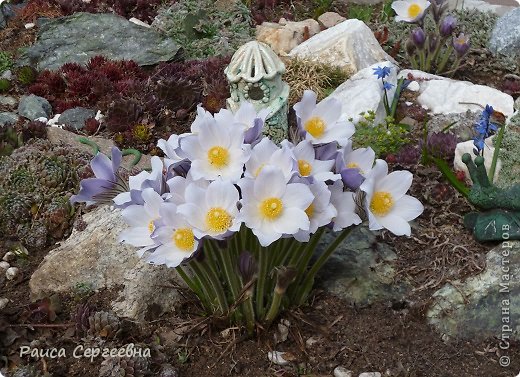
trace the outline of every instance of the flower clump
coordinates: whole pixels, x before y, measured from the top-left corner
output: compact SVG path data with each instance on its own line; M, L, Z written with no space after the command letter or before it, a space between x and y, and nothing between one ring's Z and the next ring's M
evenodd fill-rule
M449 3L438 0L427 1L423 0L399 0L392 3L392 7L397 14L395 20L418 25L411 32L405 46L407 54L414 69L419 69L427 72L452 74L460 67L462 60L470 50L470 41L468 36L463 33L456 34L458 20L454 16L445 14ZM429 12L435 25L432 31L427 28L424 21Z
M405 171L389 172L385 160L375 160L375 153L370 147L354 150L350 139L354 132L354 125L343 118L339 101L330 98L316 104L316 94L307 90L295 107L300 141L285 140L278 146L261 133L266 116L265 112L257 113L252 104L245 102L235 114L224 109L213 115L199 107L190 132L159 141L158 146L165 152L166 158L152 157L152 170L130 176L128 184L123 184L118 173L121 153L114 148L111 161L99 153L91 165L96 177L82 182L80 191L73 201L96 202L112 197L115 205L123 209L121 213L129 228L121 234L120 240L139 248L138 254L148 262L175 267L209 312L226 316L252 330L256 322L271 323L281 308L303 303L311 288L316 273L352 227L368 220L369 228L375 230L386 228L397 235L411 235L409 222L421 214L424 208L418 200L406 194L412 183L412 173ZM342 231L336 241L325 250L308 271L307 267L324 230Z

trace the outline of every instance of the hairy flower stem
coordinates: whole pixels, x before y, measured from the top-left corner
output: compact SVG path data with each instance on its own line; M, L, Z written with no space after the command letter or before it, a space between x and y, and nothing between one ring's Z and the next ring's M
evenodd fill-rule
M443 72L450 57L453 51L453 48L450 44L445 51L439 64L438 63L437 73L441 73Z
M306 301L307 297L311 290L314 282L315 277L318 271L322 268L325 263L344 239L351 233L352 227L350 227L342 231L336 238L320 256L316 261L306 276L303 282L300 286L298 290L295 302L298 305L302 305Z
M263 318L264 312L264 298L266 278L268 265L268 255L266 255L270 249L260 247L259 243L255 241L255 251L254 255L257 256L258 260L259 270L258 275L258 279L256 283L256 293L255 297L256 301L256 314L259 319Z
M424 70L426 62L425 52L424 49L421 49L419 52L419 59L420 69Z
M493 184L494 180L498 158L503 138L505 131L506 126L502 124L496 137L496 139L494 142L494 146L495 148L493 153L492 160L489 172L489 181Z
M284 296L286 290L282 290L277 287L274 289L273 298L270 307L265 318L265 323L268 327L271 324L278 315L283 296Z
M190 265L194 272L202 282L202 287L204 294L212 304L212 312L215 312L214 307L217 306L222 315L226 314L227 308L227 304L225 301L225 297L222 298L217 291L217 287L213 285L213 282L209 275L206 267L206 263L203 262L193 261ZM216 305L212 300L218 299Z
M203 292L202 284L199 279L196 279L196 275L193 279L186 273L181 265L180 265L175 268L179 275L188 286L197 296L201 301L203 305L206 309L210 308L209 302L207 296Z

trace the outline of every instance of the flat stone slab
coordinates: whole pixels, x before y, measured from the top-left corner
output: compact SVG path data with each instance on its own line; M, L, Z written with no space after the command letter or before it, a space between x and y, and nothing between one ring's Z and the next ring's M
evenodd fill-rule
M509 241L498 245L488 253L486 260L486 269L476 276L472 276L463 282L457 280L447 284L433 294L433 301L427 313L428 321L441 333L450 338L465 339L483 339L493 337L501 338L503 334L518 339L520 328L520 241ZM508 326L510 330L503 326Z
M512 57L520 57L520 8L512 10L499 18L492 32L489 43L489 47L492 52L511 56Z
M76 62L84 65L92 56L100 55L116 60L133 60L141 66L151 65L174 59L179 49L175 42L161 35L155 31L135 24L118 15L110 13L104 14L95 14L79 12L72 15L55 19L44 23L39 29L37 42L23 53L17 65L36 64L38 70L49 69L54 70L68 62Z

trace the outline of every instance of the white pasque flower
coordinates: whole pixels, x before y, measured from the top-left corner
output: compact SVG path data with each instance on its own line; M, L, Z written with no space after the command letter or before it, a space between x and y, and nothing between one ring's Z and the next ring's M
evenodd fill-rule
M199 243L194 234L193 227L186 221L184 217L177 212L177 207L174 203L161 203L159 211L160 216L160 220L155 223L157 227L152 234L152 238L160 245L151 253L145 255L144 259L148 262L159 265L164 264L168 267L177 267L184 260L192 256L197 249Z
M279 147L267 137L263 137L261 141L252 148L251 155L245 165L246 169L244 175L246 177L253 178L258 176L265 166L275 166L281 169L287 182L293 175L297 167L296 162L290 149L286 146Z
M191 161L191 165L190 172L194 179L201 179L214 180L220 177L236 182L242 175L244 163L249 159L250 151L250 147L244 144L244 136L242 132L237 132L225 127L220 127L212 117L205 117L203 122L199 124L199 131L197 135L191 135L181 139L181 149Z
M328 160L324 161L316 159L316 156L314 148L312 144L309 140L302 141L291 149L298 165L298 171L302 177L306 177L313 176L317 181L335 180L339 179L339 175L335 174L331 171L335 163L335 160Z
M369 228L372 230L377 230L385 228L396 235L411 235L411 228L408 222L416 218L423 212L424 208L420 201L415 198L405 194L411 186L413 177L411 172L405 171L396 171L388 174L388 164L383 160L378 159L370 174L360 187L361 190L366 193L366 209L369 219Z
M414 22L422 18L426 9L430 6L430 2L425 0L397 0L392 3L391 7L396 13L395 21Z
M336 181L332 186L328 186L331 193L331 202L337 210L337 214L333 221L333 231L339 231L353 225L359 225L362 221L356 211L356 204L354 198L355 193L348 191L343 191L344 187L342 181Z
M165 167L167 168L174 163L181 161L186 158L180 149L180 139L190 134L176 135L178 134L172 134L167 140L161 139L158 140L157 145L164 153L166 156L164 159Z
M238 127L243 133L254 126L255 119L261 119L263 123L269 114L269 109L261 109L258 113L253 104L249 102L241 102L239 109L234 113L227 109L222 109L214 115L214 117L218 124L221 125L232 128Z
M357 169L359 173L365 178L370 172L374 163L375 157L375 151L371 147L363 148L359 148L355 150L352 149L352 143L350 140L345 147L341 150L341 154L343 159L344 164L343 168L353 169L352 168Z
M144 205L131 205L122 210L122 216L124 221L131 227L122 231L119 238L120 242L124 242L136 247L143 247L138 252L140 258L145 251L157 246L151 236L155 229L154 222L160 218L159 211L160 207L163 202L163 198L151 188L147 188L142 191L142 197L144 201Z
M205 189L196 183L189 184L185 192L185 197L186 203L178 206L178 212L184 216L189 224L193 225L195 237L200 238L208 235L217 239L222 239L231 233L237 231L240 227L241 222L237 219L239 195L238 191L234 185L229 181L218 180L211 182Z
M314 200L314 196L308 186L302 183L294 183L288 184L285 176L281 169L273 166L265 166L261 171L256 179L244 178L238 182L241 189L242 197L242 206L239 217L253 232L258 238L261 246L267 246L285 234L292 235L301 230L309 230L310 222L305 210L309 207Z
M196 109L197 113L197 114L192 124L190 129L193 134L198 134L201 125L209 121L210 122L214 119L213 115L208 111L206 110L199 104Z
M317 95L312 91L306 89L301 100L293 106L299 123L299 127L304 131L306 140L310 140L314 144L322 144L335 141L341 145L345 145L349 138L354 134L355 130L354 125L350 122L346 120L341 120L342 112L342 105L336 98L326 98L316 105Z
M190 174L188 173L187 177L185 178L181 176L175 176L169 179L166 183L169 189L169 193L165 201L172 203L178 206L186 202L186 198L185 194L188 187L192 183L201 188L206 189L211 182L206 180L201 179L196 181L192 179Z
M140 192L144 188L154 188L156 192L163 192L165 184L163 174L164 164L160 157L155 156L151 158L152 172L142 171L137 175L129 177L129 187L130 191L118 194L113 200L116 205L121 206L131 204L135 204L136 198L136 192Z
M337 216L337 211L331 202L331 193L325 183L321 181L316 181L308 186L314 196L312 203L307 207L305 211L310 221L309 230L301 230L294 234L295 239L300 242L308 242L311 234L315 233L319 228L328 224Z

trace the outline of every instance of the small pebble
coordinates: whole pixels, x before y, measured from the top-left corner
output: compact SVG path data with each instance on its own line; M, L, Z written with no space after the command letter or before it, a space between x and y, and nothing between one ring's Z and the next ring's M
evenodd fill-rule
M20 270L16 267L9 267L6 272L5 274L7 279L9 280L13 280L17 278L20 274Z
M0 298L0 310L4 309L8 304L9 303L9 299L5 298Z
M381 373L377 372L364 372L359 375L359 377L381 377Z
M316 344L320 341L320 339L316 337L311 337L306 340L306 345L309 349L310 348Z
M0 261L0 269L3 270L8 270L10 268L10 264L8 262L4 261Z
M33 23L28 23L24 25L25 27L25 29L31 29L35 27L35 24Z
M3 72L0 76L0 78L10 80L8 81L12 80L13 76L12 72L10 71L12 70L7 70Z
M291 363L289 361L284 358L284 356L285 352L274 351L272 352L268 352L268 359L273 363L277 365L284 366L288 365Z
M339 366L334 369L333 374L334 377L353 377L353 372L349 370L348 371L345 367Z
M16 258L16 254L10 251L3 256L2 260L6 262L11 262L15 260Z

